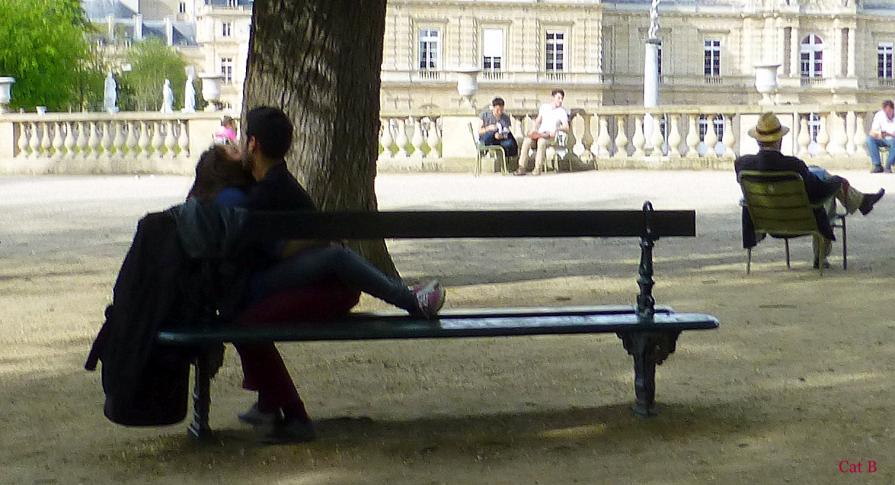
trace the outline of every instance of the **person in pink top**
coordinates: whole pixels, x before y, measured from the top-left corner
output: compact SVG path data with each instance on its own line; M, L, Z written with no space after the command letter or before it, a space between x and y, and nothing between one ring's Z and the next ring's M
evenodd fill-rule
M224 116L221 122L221 128L220 126L214 135L214 142L217 144L236 144L236 137L237 137L233 119L229 116Z

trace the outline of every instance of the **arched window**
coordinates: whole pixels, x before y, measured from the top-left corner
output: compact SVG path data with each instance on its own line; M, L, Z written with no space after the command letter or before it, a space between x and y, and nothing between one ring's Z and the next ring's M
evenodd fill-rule
M818 78L823 77L823 41L817 34L810 34L801 40L800 53L800 63L801 77L806 78Z

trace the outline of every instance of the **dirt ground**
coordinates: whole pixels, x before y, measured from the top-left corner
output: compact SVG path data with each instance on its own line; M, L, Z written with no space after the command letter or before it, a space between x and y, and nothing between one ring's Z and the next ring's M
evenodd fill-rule
M382 209L638 208L649 197L657 209L697 209L699 238L659 240L656 250L656 300L678 310L712 313L722 321L720 331L683 333L677 350L657 372L659 416L645 421L632 416L632 362L614 335L525 337L470 340L292 344L280 347L318 426L319 441L295 446L261 446L235 416L254 399L239 387L241 372L232 348L213 386L212 426L220 432L216 441L203 447L187 438L184 425L136 430L113 425L103 417L99 375L81 368L139 216L181 200L190 181L179 177L0 177L0 484L160 483L345 484L349 483L488 484L895 483L895 429L891 388L895 377L895 323L890 310L895 229L895 176L846 173L855 186L869 190L883 185L893 192L867 217L849 217L849 270L842 271L839 245L834 246L833 268L821 278L810 266L810 240L793 242L793 270L784 268L782 241L762 242L750 277L745 275L734 176L721 172L605 171L532 177L445 175L389 175L378 178L378 192ZM582 240L398 241L389 246L405 278L440 277L448 287L448 307L634 303L638 249L636 239ZM382 308L379 303L364 299L362 308Z

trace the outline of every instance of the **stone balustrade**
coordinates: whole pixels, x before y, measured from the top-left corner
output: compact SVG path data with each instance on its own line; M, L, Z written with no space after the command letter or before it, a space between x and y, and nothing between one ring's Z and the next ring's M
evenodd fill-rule
M576 169L599 168L707 168L730 169L737 154L755 152L758 146L747 134L763 110L774 110L791 131L784 140L783 151L831 168L867 168L869 163L864 142L876 105L851 105L711 106L662 106L649 110L639 107L608 106L586 112L573 108L569 135L566 140L569 165ZM198 155L210 145L223 113L120 113L0 114L0 174L81 173L155 173L192 174ZM448 171L471 172L476 158L475 139L480 123L476 115L470 109L411 115L383 112L381 119L379 169L385 171ZM512 113L512 131L521 146L522 135L531 129L536 113ZM552 158L555 147L551 147L548 156Z
M119 113L78 113L14 114L0 115L0 173L13 174L38 174L53 173L80 174L93 173L112 174L135 173L192 174L199 154L212 143L214 133L220 125L221 113L187 113L123 112Z
M730 169L737 155L757 152L757 143L747 134L763 111L773 111L791 131L783 140L783 153L800 156L808 162L835 168L861 169L870 166L865 144L867 131L878 105L847 105L713 106L662 106L649 110L639 107L608 106L587 112L573 108L566 148L577 168L705 168ZM383 114L380 142L379 170L472 171L475 155L474 141L468 125L477 133L480 123L473 113L468 110L442 113L438 116ZM523 137L532 127L536 113L512 113L512 131L521 147Z

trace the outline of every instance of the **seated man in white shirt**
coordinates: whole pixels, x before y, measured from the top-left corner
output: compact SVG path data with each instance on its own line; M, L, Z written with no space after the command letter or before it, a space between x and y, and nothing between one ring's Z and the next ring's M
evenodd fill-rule
M882 109L875 114L867 140L867 149L873 165L871 171L873 173L891 173L893 164L895 161L895 104L890 100L885 100L882 104ZM882 147L888 147L887 159L885 168L882 167L880 149Z
M539 175L542 171L547 147L555 138L558 131L569 131L568 114L562 106L564 98L564 90L555 88L552 92L552 101L541 106L537 117L534 121L532 131L528 133L522 145L519 160L519 166L514 175L525 175L529 158L529 153L532 143L536 143L535 165L531 175Z

